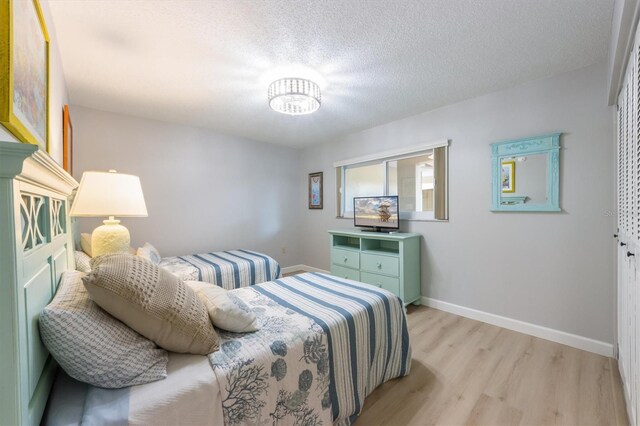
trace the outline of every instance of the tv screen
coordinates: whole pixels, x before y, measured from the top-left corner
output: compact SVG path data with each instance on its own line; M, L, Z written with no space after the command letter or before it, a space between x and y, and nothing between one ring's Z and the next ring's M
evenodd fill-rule
M398 196L378 196L374 197L354 197L354 226L359 227L369 227L377 230L390 229L399 229L398 200Z

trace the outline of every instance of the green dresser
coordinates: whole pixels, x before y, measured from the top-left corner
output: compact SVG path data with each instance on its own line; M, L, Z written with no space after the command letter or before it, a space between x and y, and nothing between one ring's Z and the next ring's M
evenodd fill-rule
M330 230L331 274L337 276L370 284L388 290L401 298L405 305L411 303L420 304L421 295L420 278L420 234L412 233L394 233L390 234L352 230Z

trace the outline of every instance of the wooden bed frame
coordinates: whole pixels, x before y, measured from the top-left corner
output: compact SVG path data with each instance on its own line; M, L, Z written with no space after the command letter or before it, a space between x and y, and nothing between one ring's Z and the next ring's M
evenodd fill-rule
M38 329L38 318L40 313L53 297L62 273L68 269L75 269L72 226L68 213L71 196L78 183L45 153L41 151L34 145L0 142L0 424L23 425L36 425L40 423L53 381L57 365L41 342Z

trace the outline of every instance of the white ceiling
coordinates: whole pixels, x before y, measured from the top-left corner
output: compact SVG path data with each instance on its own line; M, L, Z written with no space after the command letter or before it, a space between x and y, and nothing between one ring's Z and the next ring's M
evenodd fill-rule
M300 147L370 127L520 83L590 65L606 58L614 0L451 0L411 1L341 0L259 1L221 0L199 1L177 0L100 1L50 0L71 104L207 128L255 140ZM305 116L286 116L272 111L267 104L267 85L274 79L292 76L310 77L322 86L323 104L318 112Z

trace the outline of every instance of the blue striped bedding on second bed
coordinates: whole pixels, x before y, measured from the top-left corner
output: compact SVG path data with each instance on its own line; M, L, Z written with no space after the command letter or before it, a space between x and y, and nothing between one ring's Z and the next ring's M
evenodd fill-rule
M330 364L331 368L329 390L334 421L352 419L361 412L365 397L385 381L408 374L410 368L411 352L406 320L402 303L399 298L388 292L369 285L320 273L305 273L257 285L253 289L265 295L281 305L313 319L327 334Z
M267 255L247 250L231 250L165 258L159 264L184 280L197 280L215 284L228 290L250 286L255 284L273 280L280 277L281 269L277 261Z

